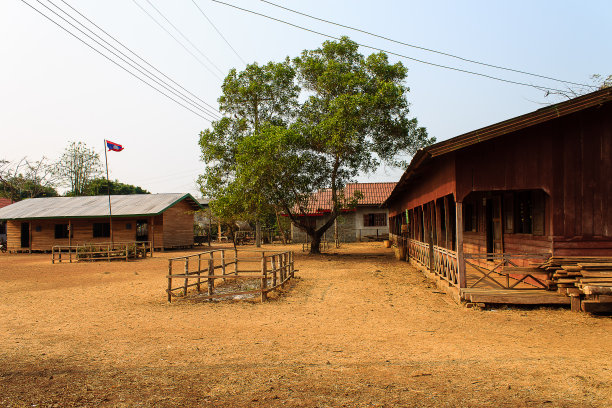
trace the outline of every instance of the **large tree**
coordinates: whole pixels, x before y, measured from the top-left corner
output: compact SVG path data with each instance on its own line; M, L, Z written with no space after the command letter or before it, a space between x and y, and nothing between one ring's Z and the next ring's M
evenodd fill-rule
M71 142L62 155L56 164L56 173L59 178L69 189L66 195L77 196L85 195L85 190L88 184L94 179L102 175L102 167L98 153L93 149L81 142Z
M342 209L355 203L357 197L343 196L344 186L359 174L373 171L383 162L392 166L403 166L410 155L420 148L432 142L424 128L418 126L416 119L409 119L409 105L405 97L409 90L404 83L408 70L400 63L390 64L385 53L372 54L366 58L358 52L358 45L344 36L340 41L326 41L320 49L303 52L300 57L294 59L291 69L296 73L295 79L302 87L300 100L292 93L287 106L275 106L270 120L260 118L249 130L239 126L245 119L238 114L229 115L221 106L224 117L201 135L200 143L208 169L201 179L204 190L212 198L238 204L245 211L271 206L282 209L294 223L311 237L311 253L318 253L321 238L326 230L332 225ZM305 221L306 209L309 197L320 188L329 188L331 192L331 212L321 227L315 228ZM290 89L290 84L270 84L271 89ZM298 99L300 103L297 110L293 109ZM292 82L291 89L297 91L296 84ZM226 98L226 87L220 102ZM235 199L227 200L230 194Z

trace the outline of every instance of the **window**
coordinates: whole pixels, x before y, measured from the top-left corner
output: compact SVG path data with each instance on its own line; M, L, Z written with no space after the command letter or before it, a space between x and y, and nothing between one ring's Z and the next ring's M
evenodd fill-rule
M93 236L94 238L101 237L110 237L110 223L94 223L93 226Z
M515 233L531 234L532 232L533 204L531 194L531 192L519 192L515 194L514 207Z
M132 228L132 224L130 223L126 223L125 225L125 229L127 230L131 230Z
M477 232L477 225L478 221L476 207L473 203L464 203L464 231L471 232Z
M68 224L55 224L55 239L61 239L68 238L69 236L69 231Z
M384 213L373 213L371 214L364 214L363 219L363 223L364 227L368 227L387 226L387 215Z
M6 223L4 222L0 222L0 234L6 234Z

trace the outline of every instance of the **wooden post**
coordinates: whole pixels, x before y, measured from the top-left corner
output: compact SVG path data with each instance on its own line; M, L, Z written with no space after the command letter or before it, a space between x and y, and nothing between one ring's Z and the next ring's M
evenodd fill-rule
M238 250L236 249L234 249L234 273L237 277L238 273Z
M200 279L201 271L201 254L198 254L198 270L197 287L197 291L200 292L201 292L201 277Z
M187 258L185 258L184 267L184 275L186 275L186 277L189 273L189 269L188 265L189 263L189 259ZM186 296L188 288L188 279L189 278L185 277L184 282L184 296Z
M426 204L428 211L427 210L428 227L427 236L429 247L429 262L428 269L429 267L429 272L434 273L434 256L433 241L434 237L433 226L433 213L432 215L433 210L430 203Z
M221 241L222 230L220 221L218 221L218 242L222 242Z
M151 230L150 249L151 257L153 257L154 248L155 242L155 234L154 221L155 217L153 215L151 218ZM145 258L146 256L146 251L145 253Z
M210 258L208 262L208 275L211 276L215 274L214 263L214 256L213 252L210 252ZM209 277L208 280L208 295L213 295L214 289L214 278Z
M55 262L55 248L56 247L52 246L52 264L56 263Z
M294 264L293 251L289 252L289 265L290 277L293 278L294 276Z
M262 253L261 266L261 271L262 275L261 282L261 301L263 302L267 300L267 291L266 293L267 287L267 260L265 254L266 253Z
M256 246L257 248L261 247L262 240L261 237L261 223L258 219L256 222L256 238L255 236Z
M221 251L221 263L222 275L226 276L226 266L225 255L225 251L223 248ZM225 277L223 280L224 284L226 282Z
M276 267L277 265L276 260L276 256L274 255L273 254L271 258L272 276L272 287L276 287L277 281L277 272Z
M129 261L129 244L125 244L125 252L126 262Z
M467 288L466 275L463 244L463 231L462 202L457 201L455 206L456 210L456 235L457 243L456 248L458 267L458 278L459 288Z
M167 296L167 300L170 304L171 300L172 278L172 259L170 259L168 265L168 279Z

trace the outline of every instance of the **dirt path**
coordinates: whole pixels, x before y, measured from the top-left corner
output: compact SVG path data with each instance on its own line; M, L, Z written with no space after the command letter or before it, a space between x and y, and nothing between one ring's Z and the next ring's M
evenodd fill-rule
M612 407L612 319L572 313L565 309L499 310L484 311L461 308L427 282L420 273L393 258L380 244L353 244L319 257L304 256L295 245L298 278L281 296L266 303L240 301L211 303L182 301L167 305L164 292L167 257L180 255L176 251L139 262L50 265L49 255L1 255L0 263L0 406L126 406L220 406L371 407L381 406L448 407Z

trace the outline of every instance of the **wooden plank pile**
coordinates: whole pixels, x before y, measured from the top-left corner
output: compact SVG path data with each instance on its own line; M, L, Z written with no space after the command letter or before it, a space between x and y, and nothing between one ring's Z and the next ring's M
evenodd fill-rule
M549 273L550 278L547 282L551 289L556 289L560 293L571 297L572 310L580 310L588 312L612 312L612 258L598 257L552 257L539 267Z

